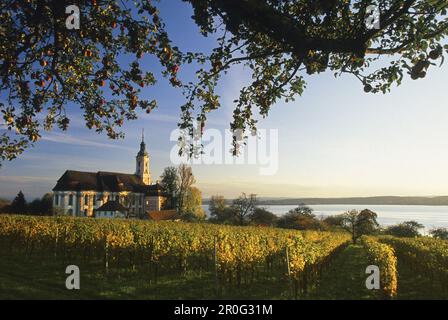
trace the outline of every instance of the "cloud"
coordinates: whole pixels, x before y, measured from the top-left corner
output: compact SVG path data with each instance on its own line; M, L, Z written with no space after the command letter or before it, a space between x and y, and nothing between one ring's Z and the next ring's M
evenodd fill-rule
M139 119L151 121L161 122L175 124L177 128L177 123L179 123L181 119L180 120L180 115L176 116L159 113L156 111L150 114L144 114L140 116L139 115ZM223 125L228 125L228 121L226 121L222 119L216 119L210 118L212 119L207 119L207 123L209 124L222 126Z
M140 119L144 120L155 121L160 122L177 124L180 118L179 117L165 114L157 113L157 111L154 112L150 114L144 114L139 117Z
M120 145L98 142L90 140L78 138L72 136L67 134L52 132L54 133L46 133L42 136L41 140L46 141L58 143L74 145L95 147L108 148L120 149L130 151L134 151L133 149Z
M38 197L42 197L45 193L50 192L56 183L57 178L53 177L29 176L0 176L0 197L5 198L11 200L16 196L19 190L22 190L25 196L28 201Z

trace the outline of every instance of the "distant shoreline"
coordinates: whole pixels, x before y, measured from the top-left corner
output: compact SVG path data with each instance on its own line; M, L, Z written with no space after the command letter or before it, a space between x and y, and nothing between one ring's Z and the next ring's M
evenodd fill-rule
M372 197L356 197L334 198L268 198L260 197L258 203L260 205L297 205L301 204L312 205L410 205L433 206L448 206L448 196L422 197L384 196L376 196ZM211 199L205 199L202 203L208 204ZM228 200L229 204L232 200Z

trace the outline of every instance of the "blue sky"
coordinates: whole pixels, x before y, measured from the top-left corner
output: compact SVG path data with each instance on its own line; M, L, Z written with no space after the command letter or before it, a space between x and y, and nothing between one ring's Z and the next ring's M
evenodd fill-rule
M293 103L279 103L273 107L267 119L260 121L259 127L265 129L277 129L279 134L279 170L273 176L260 176L258 165L197 165L193 167L198 186L206 197L218 193L232 198L241 192L256 193L262 196L326 196L417 195L448 195L448 150L447 65L440 68L431 68L425 80L413 81L407 78L388 95L365 94L359 82L350 76L335 79L330 72L309 78L305 93ZM13 162L5 162L0 170L0 197L12 198L21 188L29 199L40 196L51 189L65 170L134 172L135 158L140 142L141 129L145 128L147 146L151 157L151 169L154 180L158 178L164 167L172 165L169 154L175 143L168 138L177 125L180 107L184 100L181 92L170 87L162 78L155 87L144 89L144 95L158 100L159 108L150 115L142 114L139 120L129 122L123 127L127 137L123 140L113 141L84 127L82 118L76 107L69 106L72 122L71 128L65 133L58 130L45 133L43 139ZM180 1L161 1L161 11L174 43L184 50L194 51L209 50L215 44L212 38L203 38L192 20L190 6ZM248 81L247 73L241 68L234 68L221 82L219 89L224 107L211 115L207 128L227 129L233 109L232 101L237 97L240 87ZM194 68L181 70L180 77L188 80L194 73ZM154 69L148 59L148 68Z

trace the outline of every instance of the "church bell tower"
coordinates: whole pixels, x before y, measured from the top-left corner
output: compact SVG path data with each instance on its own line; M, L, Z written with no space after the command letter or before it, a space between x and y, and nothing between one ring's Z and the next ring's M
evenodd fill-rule
M140 149L136 157L136 175L142 178L144 184L149 185L151 183L149 167L149 156L146 150L146 146L144 140L144 132L142 129L142 140L140 144Z

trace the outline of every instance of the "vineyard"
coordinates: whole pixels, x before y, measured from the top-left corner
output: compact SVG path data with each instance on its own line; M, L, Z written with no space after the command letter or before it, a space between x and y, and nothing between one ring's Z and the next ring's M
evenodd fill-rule
M397 259L394 253L394 249L388 245L379 242L375 239L368 237L364 236L360 239L363 245L367 251L370 263L379 267L380 271L381 279L381 283L380 287L382 291L385 298L392 298L396 296L397 292Z
M208 298L221 298L236 290L256 288L267 295L275 284L286 292L280 298L290 299L305 298L312 294L321 283L322 275L338 271L338 260L350 246L350 236L342 232L297 231L262 227L244 227L174 222L155 222L136 220L98 219L59 217L38 217L2 215L0 219L0 249L5 256L18 257L23 261L38 261L66 265L74 262L105 277L111 281L118 279L125 284L125 277L121 279L124 270L135 277L139 283L147 283L155 288L168 280L185 278L192 274L197 275L195 282L205 279L201 286L210 288ZM390 237L363 237L359 249L366 261L359 261L362 280L359 285L364 286L365 267L369 264L379 265L382 287L380 298L395 298L400 288L400 276L397 262L413 267L411 271L430 275L431 279L438 282L442 288L446 288L448 277L448 246L446 242L429 239L398 239ZM9 265L3 265L2 269L7 269ZM342 266L347 261L339 261ZM15 270L5 270L11 273Z
M152 281L157 282L160 274L169 273L185 273L191 270L216 273L216 292L228 285L239 286L257 281L261 273L268 274L277 273L290 279L294 297L306 292L317 280L321 271L330 261L332 256L348 242L349 237L346 233L301 232L268 228L221 226L206 224L192 224L173 222L158 223L135 220L109 220L60 217L40 217L0 216L0 240L9 250L19 250L26 256L46 254L60 260L69 262L73 257L81 257L85 262L103 260L104 273L115 267L124 265L133 270L140 268Z
M448 241L428 238L419 238L413 239L405 238L383 237L380 241L393 247L400 262L408 267L413 274L423 274L431 284L432 289L440 291L443 297L448 298Z

